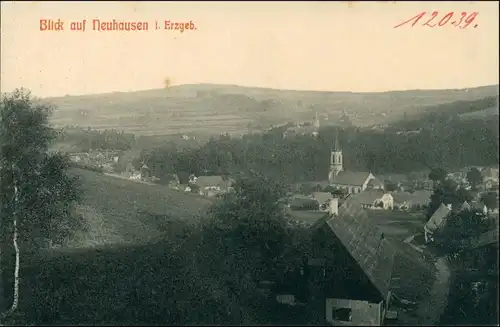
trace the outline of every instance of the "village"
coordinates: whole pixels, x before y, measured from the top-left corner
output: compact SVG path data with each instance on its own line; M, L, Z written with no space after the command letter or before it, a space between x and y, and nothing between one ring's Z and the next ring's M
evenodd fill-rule
M311 230L312 243L319 242L307 256L298 259L300 270L287 272L287 280L261 281L262 292L274 295L279 305L300 310L314 310L330 324L354 325L367 324L372 325L395 324L406 322L437 324L446 307L450 272L449 264L433 248L452 216L470 211L471 219L487 219L495 221L496 229L488 231L473 240L452 256L465 255L479 251L494 251L498 245L498 168L486 167L473 167L446 174L441 182L452 181L456 186L471 191L472 199L454 206L450 203L441 203L426 222L425 218L437 180L431 180L430 174L420 174L420 178L397 174L377 176L370 172L356 172L344 167L342 146L336 138L329 160L330 170L324 181L314 181L290 185L287 195L282 201L283 209L291 223ZM159 179L152 175L147 163L142 163L137 169L130 161L122 173L114 172L113 168L120 159L117 152L95 152L71 155L74 163L100 167L106 175L152 185ZM191 174L186 184L181 184L175 173L166 187L184 193L195 193L203 197L215 198L234 191L234 179L227 176L197 176ZM416 284L426 295L413 293L403 285L418 277L419 271L409 272L397 268L405 259L410 266L422 266L420 274L431 274L436 281L430 285ZM341 248L342 258L329 256L327 248ZM470 180L471 170L480 172L473 186ZM328 285L337 278L342 278L342 285L333 287ZM494 195L494 200L486 201L485 194ZM496 270L495 264L490 262L487 269ZM430 262L434 262L432 270L424 267ZM434 314L422 314L426 310L431 310ZM485 281L475 280L480 284Z

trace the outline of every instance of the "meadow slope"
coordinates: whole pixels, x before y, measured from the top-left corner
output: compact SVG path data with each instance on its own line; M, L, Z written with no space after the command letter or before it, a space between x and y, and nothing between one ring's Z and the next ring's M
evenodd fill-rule
M355 126L367 126L379 124L387 124L407 116L418 114L422 108L456 101L475 100L490 96L498 95L498 86L488 86L457 90L415 90L372 93L297 91L223 85L198 84L175 86L169 88L125 93L119 92L105 94L49 98L42 100L57 106L51 119L53 125L57 127L72 125L97 129L118 129L142 135L163 135L179 133L241 133L268 127L272 124L277 124L296 120L309 121L313 119L316 112L335 121L346 112Z
M193 194L188 194L157 185L147 185L125 179L121 179L82 169L72 169L72 173L78 176L84 193L83 200L77 211L82 214L88 224L89 230L76 235L66 246L71 248L76 247L85 247L109 244L122 244L129 243L136 244L150 241L165 234L178 232L174 226L177 221L189 224L196 224L200 218L205 215L213 200Z

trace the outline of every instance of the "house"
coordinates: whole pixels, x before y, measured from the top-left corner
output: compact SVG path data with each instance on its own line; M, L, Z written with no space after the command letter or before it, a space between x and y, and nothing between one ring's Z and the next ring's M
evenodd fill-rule
M222 176L201 176L196 179L194 184L198 186L200 195L211 196L215 196L222 193L229 191L229 187L231 186L231 182L224 180Z
M451 215L452 211L452 206L441 203L441 204L431 217L424 227L424 232L425 242L428 243L434 241L434 233L441 231L446 224L448 219Z
M352 196L361 204L361 206L366 209L372 209L379 208L387 210L392 210L394 206L394 201L393 197L390 193L386 193L382 190L375 189L371 189Z
M343 157L342 150L339 144L338 137L335 140L335 144L330 156L330 169L328 179L331 186L338 188L343 189L348 193L359 193L366 190L367 188L384 189L384 184L379 180L370 172L353 172L344 170L343 163Z
M370 220L358 201L353 197L345 201L339 208L336 201L331 201L329 212L319 219L309 228L311 240L311 248L302 258L298 258L302 263L299 270L286 273L277 287L278 296L289 295L284 297L288 301L294 303L304 303L315 308L328 324L335 325L382 325L391 296L390 283L395 253L391 244Z

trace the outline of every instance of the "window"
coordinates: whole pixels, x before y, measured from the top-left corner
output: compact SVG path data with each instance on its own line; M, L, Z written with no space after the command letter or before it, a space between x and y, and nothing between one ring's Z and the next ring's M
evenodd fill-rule
M352 309L348 308L334 308L336 307L332 308L332 316L333 320L339 321L343 321L348 322L352 321Z

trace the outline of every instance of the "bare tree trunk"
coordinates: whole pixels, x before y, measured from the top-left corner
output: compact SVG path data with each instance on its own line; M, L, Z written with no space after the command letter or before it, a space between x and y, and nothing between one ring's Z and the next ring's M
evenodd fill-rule
M1 315L1 319L15 312L17 309L19 301L19 279L20 253L18 243L17 213L18 193L18 189L16 184L16 180L14 180L14 199L13 222L13 243L15 250L16 259L15 259L14 282L14 289L13 302L11 308L6 312Z

